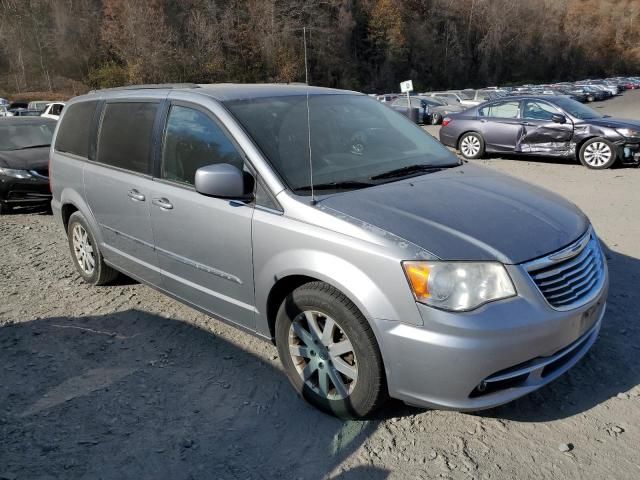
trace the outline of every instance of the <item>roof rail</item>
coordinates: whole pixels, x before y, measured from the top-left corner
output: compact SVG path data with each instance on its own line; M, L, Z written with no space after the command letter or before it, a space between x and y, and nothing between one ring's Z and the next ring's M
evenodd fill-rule
M132 85L117 87L101 89L95 89L90 91L89 93L95 93L101 91L115 91L130 90L153 89L191 89L200 88L199 84L189 83L171 83L169 84L154 84Z

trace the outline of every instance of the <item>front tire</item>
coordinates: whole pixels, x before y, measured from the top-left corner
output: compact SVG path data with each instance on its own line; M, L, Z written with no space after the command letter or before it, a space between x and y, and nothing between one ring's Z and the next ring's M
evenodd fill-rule
M588 168L598 170L606 169L611 167L616 162L617 156L615 145L606 139L597 137L589 140L582 145L579 152L579 159L582 164Z
M67 233L69 246L72 258L77 271L85 282L94 285L103 285L112 281L118 276L118 272L105 264L96 240L84 216L79 212L75 212L70 216L68 224Z
M276 344L286 373L293 386L307 401L323 411L341 418L361 418L371 414L387 400L388 394L382 359L374 334L366 320L354 304L339 291L324 282L312 282L299 287L290 294L281 305L276 318Z
M483 137L479 133L473 132L468 132L461 137L459 141L459 149L463 157L467 159L479 159L485 154L485 143Z

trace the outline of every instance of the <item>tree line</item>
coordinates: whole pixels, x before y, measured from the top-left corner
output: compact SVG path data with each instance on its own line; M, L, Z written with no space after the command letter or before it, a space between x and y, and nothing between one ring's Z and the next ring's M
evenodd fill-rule
M13 94L29 91L80 93L88 89L143 83L194 82L304 82L303 26L307 26L309 80L311 84L373 92L397 91L400 80L412 79L417 90L472 87L501 84L557 81L621 74L640 74L640 0L0 0L0 93Z

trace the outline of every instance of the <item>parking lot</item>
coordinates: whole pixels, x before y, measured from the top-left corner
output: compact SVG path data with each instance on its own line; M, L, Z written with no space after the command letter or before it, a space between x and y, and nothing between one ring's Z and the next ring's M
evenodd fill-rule
M640 330L637 320L640 309L640 169L627 167L594 172L570 161L493 157L477 162L562 194L585 211L608 250L611 287L607 312L599 340L584 360L553 384L506 406L474 414L419 410L393 402L373 420L344 422L319 412L296 397L280 367L275 347L205 316L149 288L125 279L107 287L91 287L81 282L71 262L65 235L50 215L37 212L16 213L0 218L0 362L3 371L0 387L0 479L81 478L267 479L284 478L298 479L555 478L631 479L640 477ZM638 119L640 91L636 90L591 107L614 116ZM438 127L424 127L436 137Z

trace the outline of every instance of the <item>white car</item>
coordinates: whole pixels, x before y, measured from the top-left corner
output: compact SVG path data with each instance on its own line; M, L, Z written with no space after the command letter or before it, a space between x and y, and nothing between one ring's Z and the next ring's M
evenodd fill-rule
M65 105L65 102L55 102L53 103L49 103L41 115L43 117L50 118L58 120L60 116Z
M6 104L1 104L0 102L0 118L3 117L9 117L14 115L12 113L8 111L8 105Z

